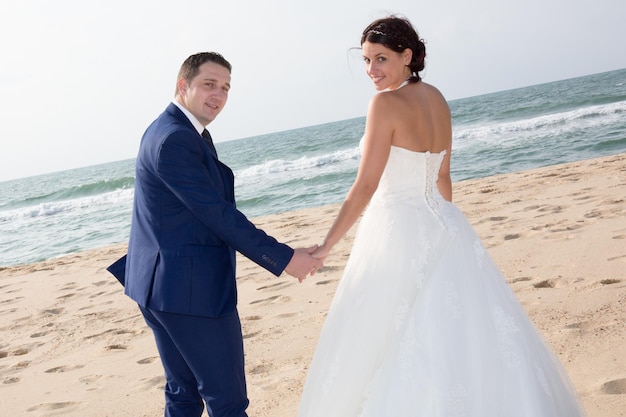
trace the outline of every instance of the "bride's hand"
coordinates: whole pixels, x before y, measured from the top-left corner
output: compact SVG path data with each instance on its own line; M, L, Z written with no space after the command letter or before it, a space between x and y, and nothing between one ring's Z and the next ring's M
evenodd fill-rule
M316 250L311 253L312 256L321 260L324 261L326 257L327 257L329 253L331 248L324 244L321 244Z

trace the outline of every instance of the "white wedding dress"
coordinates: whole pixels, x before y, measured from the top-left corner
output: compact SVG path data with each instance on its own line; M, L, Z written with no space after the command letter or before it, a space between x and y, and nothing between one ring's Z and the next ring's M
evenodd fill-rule
M443 154L415 152L393 146L380 184L362 218L355 238L351 255L327 316L307 378L298 417L584 417L584 412L562 366L538 333L463 214L452 204L443 199L435 185Z

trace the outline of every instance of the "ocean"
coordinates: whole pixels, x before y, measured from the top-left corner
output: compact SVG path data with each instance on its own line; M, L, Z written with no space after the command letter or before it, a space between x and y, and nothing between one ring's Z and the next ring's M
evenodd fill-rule
M450 101L453 122L452 178L454 182L626 152L626 69ZM93 248L126 241L129 235L134 181L134 159L130 159L60 172L0 182L0 267L27 264ZM235 171L237 206L249 218L341 202L355 177L359 161L358 144L364 130L365 118L352 119L230 141L215 144L220 158Z

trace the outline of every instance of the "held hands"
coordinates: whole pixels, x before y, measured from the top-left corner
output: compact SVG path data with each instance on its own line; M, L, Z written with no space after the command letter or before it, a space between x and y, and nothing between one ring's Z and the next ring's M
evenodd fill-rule
M285 269L285 272L297 278L300 283L309 275L314 275L317 270L323 268L323 261L311 255L313 253L319 248L315 245L308 248L301 248L295 249L292 257Z
M324 244L320 245L322 246L317 247L317 248L313 253L312 251L312 256L319 259L320 259L323 263L330 252L331 249L328 245Z

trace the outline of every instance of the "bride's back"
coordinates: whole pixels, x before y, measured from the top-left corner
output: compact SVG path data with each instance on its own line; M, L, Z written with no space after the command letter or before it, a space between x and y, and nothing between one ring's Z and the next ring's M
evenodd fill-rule
M407 85L397 90L389 92L393 97L392 103L393 111L389 112L393 118L394 131L392 138L392 145L418 152L427 152L438 153L450 148L452 135L450 111L446 101L440 92L434 86L421 82Z

